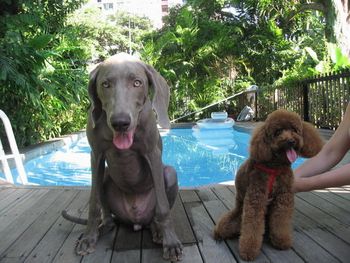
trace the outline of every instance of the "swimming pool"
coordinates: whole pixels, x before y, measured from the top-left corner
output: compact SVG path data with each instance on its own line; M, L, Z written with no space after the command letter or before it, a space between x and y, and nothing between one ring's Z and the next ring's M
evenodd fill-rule
M161 132L163 143L163 162L174 167L177 171L180 187L192 187L232 181L239 167L248 156L248 144L250 139L250 135L244 132L240 132L233 129L211 130L201 131L193 129L172 129L166 132ZM64 147L58 150L26 162L25 167L28 177L29 184L53 186L51 185L78 186L87 186L91 184L90 161L90 148L86 137L79 140L70 147ZM299 158L292 166L296 167L302 163L303 159ZM0 178L5 178L1 173ZM13 172L16 177L16 171Z

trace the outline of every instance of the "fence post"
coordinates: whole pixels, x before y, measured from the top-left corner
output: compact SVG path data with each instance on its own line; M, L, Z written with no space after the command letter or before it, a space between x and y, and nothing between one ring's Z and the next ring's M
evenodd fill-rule
M303 105L304 117L304 121L310 122L309 113L309 106L308 89L308 84L304 81L302 82L303 98Z
M256 89L255 94L255 101L254 105L255 109L255 121L258 121L258 92Z

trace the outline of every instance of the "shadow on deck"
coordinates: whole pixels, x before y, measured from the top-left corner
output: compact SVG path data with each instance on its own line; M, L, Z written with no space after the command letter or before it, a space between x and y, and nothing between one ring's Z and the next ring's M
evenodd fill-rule
M89 188L82 188L56 187L58 188L0 186L0 262L129 262L162 262L162 248L152 243L149 230L134 232L129 226L120 225L112 232L104 236L99 240L95 253L84 257L74 255L74 247L76 239L81 235L85 227L64 220L60 215L61 209L67 209L72 214L87 217L87 203L89 195ZM306 193L296 194L296 207L294 217L294 243L292 249L281 251L274 249L266 239L263 245L262 252L255 262L349 262L350 254L350 187L344 187ZM214 225L222 214L233 207L234 193L234 186L216 185L209 187L181 190L172 212L175 229L184 245L184 257L182 262L241 262L238 253L238 239L218 243L213 240L212 233Z

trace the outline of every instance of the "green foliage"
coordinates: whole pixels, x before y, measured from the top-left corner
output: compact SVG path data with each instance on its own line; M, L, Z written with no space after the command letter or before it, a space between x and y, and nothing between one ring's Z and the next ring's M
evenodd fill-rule
M172 9L165 21L165 26L159 31L145 38L143 57L160 71L170 83L172 87L171 105L170 110L172 117L178 117L188 112L196 110L213 102L243 90L253 84L260 86L294 85L296 81L318 74L347 67L349 62L346 56L341 55L340 49L328 45L325 36L325 19L322 13L310 10L299 12L300 5L307 4L307 0L292 2L280 0L276 1L266 0L233 0L229 1L221 0L189 0L185 6Z
M140 50L142 47L141 39L143 35L151 31L151 23L149 19L144 17L140 17L123 12L118 12L112 15L107 16L103 15L101 10L97 8L82 8L71 14L67 22L69 26L75 28L74 34L84 45L90 49L92 60L102 60L107 57L119 52L126 52L128 53Z
M26 1L9 0L9 5L0 5L3 9L0 13L5 15L0 17L0 107L10 118L19 145L24 146L64 134L70 133L84 128L86 123L86 111L89 103L86 89L88 78L87 66L92 62L97 61L119 52L140 49L142 44L140 39L144 33L150 31L150 20L143 18L137 17L124 13L120 13L104 18L99 9L80 9L74 12L84 1L61 1L57 0L33 1ZM4 130L0 128L0 136L4 140Z
M240 34L239 26L233 27L214 20L208 19L214 11L216 4L214 7L206 9L202 12L197 8L193 8L190 6L185 6L171 10L169 17L167 19L168 22L161 31L154 33L146 38L142 55L143 59L154 66L167 80L172 87L171 103L170 108L170 115L174 118L187 112L196 110L226 95L226 91L223 87L221 79L224 79L230 69L230 60L223 60L234 46L229 37L234 38L236 34ZM188 105L188 109L183 109L182 105Z
M80 129L84 126L85 114L81 114L86 108L88 103L85 89L87 78L85 68L87 57L84 47L79 44L73 35L65 34L68 30L63 27L66 14L79 6L81 2L75 1L22 1L17 3L18 7L15 13L6 14L0 18L0 33L1 37L0 42L0 107L10 118L19 146L23 146ZM4 143L4 130L1 128L0 135Z

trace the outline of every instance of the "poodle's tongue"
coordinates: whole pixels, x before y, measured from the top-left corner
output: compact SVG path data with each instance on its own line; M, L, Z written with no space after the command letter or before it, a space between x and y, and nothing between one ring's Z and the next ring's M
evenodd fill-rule
M297 159L297 156L298 158L297 154L293 148L292 148L286 151L286 153L287 157L291 164L292 163Z
M132 129L131 131L125 132L117 132L114 136L113 140L113 144L120 150L129 149L133 143L134 136L134 132Z

